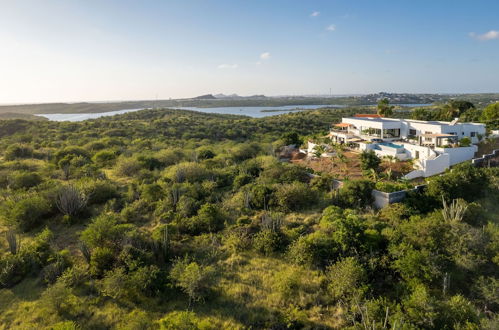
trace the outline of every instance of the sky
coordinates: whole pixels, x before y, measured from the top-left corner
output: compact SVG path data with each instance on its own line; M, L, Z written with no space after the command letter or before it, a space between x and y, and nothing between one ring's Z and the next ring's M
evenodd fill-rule
M279 0L43 0L0 0L0 103L27 103L159 99L191 97L211 93L250 95L360 94L381 92L440 93L499 92L499 0L472 0L343 0L315 1Z

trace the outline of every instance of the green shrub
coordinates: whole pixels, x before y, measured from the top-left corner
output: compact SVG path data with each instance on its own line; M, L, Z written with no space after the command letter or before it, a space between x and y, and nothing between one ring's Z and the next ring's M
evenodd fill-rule
M131 226L126 224L119 224L115 215L107 214L102 214L94 219L81 234L82 241L87 245L92 248L104 247L115 248L119 247L124 236L131 228Z
M335 301L343 298L352 298L363 293L364 289L362 286L366 278L366 274L363 268L355 258L349 257L336 262L332 265L327 267L326 274L328 281L328 292Z
M141 163L136 159L134 158L119 158L116 164L115 169L116 174L123 177L129 177L136 176L141 169L142 167Z
M54 156L55 163L58 164L64 159L68 162L77 157L81 157L81 158L89 160L90 158L90 154L84 149L80 147L72 146L68 146L70 147L66 147L61 150L57 151Z
M9 187L13 189L25 189L29 188L34 187L42 183L43 179L40 174L35 172L15 171L9 177Z
M106 167L111 166L114 164L115 160L117 157L116 152L108 150L101 150L96 153L92 158L93 162L97 164L98 166L102 167Z
M18 200L16 199L10 199L4 203L1 213L5 223L16 227L20 230L24 232L28 231L42 224L44 219L51 211L51 205L43 196L25 196Z
M282 249L284 244L284 239L282 233L272 230L267 229L261 231L253 237L253 246L255 250L265 255L269 255Z
M374 182L367 180L355 180L351 181L345 181L343 185L339 191L339 199L340 203L346 207L357 208L368 206L373 203L372 191L374 187Z
M474 167L474 166L468 163L463 163L457 165L449 172L439 176L432 177L429 182L426 193L426 195L434 199L435 205L441 205L442 197L449 201L461 198L467 201L474 201L487 193L487 188L489 181L487 176L482 169Z
M316 231L314 233L300 237L289 246L288 253L288 258L293 262L300 265L311 266L322 268L329 264L333 260L338 256L339 248L337 244L330 235L322 231Z
M215 157L216 156L214 152L211 150L209 149L203 148L199 150L198 151L197 156L199 160L211 159Z
M117 186L110 181L106 180L86 180L81 183L82 189L88 197L88 205L100 204L104 203L114 198L120 197Z
M0 287L11 287L21 281L26 275L30 269L24 254L18 254L14 255L10 254L0 258Z
M90 265L90 273L95 276L103 276L104 272L111 269L114 265L115 257L113 250L106 247L97 247L92 251Z
M404 183L397 183L381 181L377 181L374 188L380 191L388 193L400 191L404 190L409 189L409 185Z
M208 320L201 320L194 312L190 311L175 311L171 312L157 322L160 330L184 330L207 329L213 329L218 328L213 323Z
M169 167L166 171L166 178L174 182L180 183L185 182L189 182L193 183L197 182L201 182L209 178L212 173L206 169L203 165L197 163L189 162L185 162Z
M374 151L370 150L371 151L364 151L362 152L360 157L361 163L361 169L364 171L368 171L372 169L376 171L377 171L381 162L381 159L376 155Z
M33 157L33 148L27 145L19 144L13 144L13 145L8 146L4 154L4 160L8 161L18 159L29 158Z
M198 301L204 298L214 279L214 273L215 269L211 266L202 266L195 262L191 262L186 259L181 260L177 260L172 267L170 274L170 278L182 291L188 295L189 299L189 304L194 301Z
M274 195L275 201L280 208L285 211L297 211L302 209L309 208L315 204L317 200L317 196L314 191L311 190L307 184L299 182L295 182L290 184L283 184L278 186L277 190Z

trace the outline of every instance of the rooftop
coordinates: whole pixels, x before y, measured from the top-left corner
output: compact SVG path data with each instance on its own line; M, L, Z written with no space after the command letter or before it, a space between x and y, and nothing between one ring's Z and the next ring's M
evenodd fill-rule
M365 120L367 120L373 122L387 123L390 122L404 122L419 123L433 125L437 125L441 126L444 125L448 125L450 126L458 124L477 125L485 125L481 123L463 122L458 122L456 123L444 121L428 121L409 119L390 118L380 117L357 117L357 115L353 116L355 117L348 117L344 119Z

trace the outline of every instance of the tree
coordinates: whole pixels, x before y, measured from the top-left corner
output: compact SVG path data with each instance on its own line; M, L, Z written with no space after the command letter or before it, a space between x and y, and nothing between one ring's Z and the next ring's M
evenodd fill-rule
M436 113L434 111L432 112L431 110L423 108L415 108L411 113L411 118L417 120L423 120L425 121L434 120L435 118Z
M487 193L487 189L489 179L482 169L474 167L474 166L468 163L464 163L455 166L451 171L443 175L433 177L429 182L426 195L433 198L436 204L440 204L443 197L446 201L461 198L467 201L472 201L479 198Z
M284 134L283 133L282 139L285 146L291 145L300 146L303 142L300 138L298 134L295 132L288 132Z
M389 117L393 115L393 110L394 106L391 106L389 100L390 99L384 98L378 101L377 110L378 115L386 117Z
M488 105L483 111L482 114L482 119L486 121L498 120L499 118L499 102Z
M178 287L188 295L189 299L189 307L193 301L198 301L203 298L214 280L214 272L215 270L213 266L203 266L194 261L191 262L186 259L182 259L175 262L170 272L170 278L176 285Z
M454 119L459 117L464 114L475 109L475 107L472 102L467 101L455 100L451 100L442 106L439 112L439 118L437 119L450 121Z
M326 276L328 280L328 292L334 300L351 297L354 295L362 293L362 285L366 278L365 271L356 259L352 257L348 257L339 261L332 265L327 267L326 272Z
M317 144L313 149L313 153L315 157L320 158L322 154L326 152L327 150L326 146L321 144Z
M349 207L357 208L369 205L373 202L372 191L374 187L374 182L367 180L355 180L351 181L345 181L343 185L339 191L339 200L342 205Z
M376 171L378 171L379 166L381 162L381 159L371 150L367 151L363 151L360 156L361 164L361 169L364 171L369 172L372 168Z

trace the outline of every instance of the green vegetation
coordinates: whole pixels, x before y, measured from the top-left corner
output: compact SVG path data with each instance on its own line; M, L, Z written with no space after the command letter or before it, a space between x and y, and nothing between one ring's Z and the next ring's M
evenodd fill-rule
M379 101L378 100L377 109L377 113L382 116L385 117L391 117L393 114L393 110L394 106L391 106L388 98L384 98Z
M332 177L314 175L310 169L277 160L282 147L325 134L331 123L354 113L356 109L324 109L256 119L158 108L78 123L16 120L0 121L0 323L2 328L93 329L288 329L370 328L493 329L499 321L498 277L499 271L499 171L495 168L475 168L468 164L459 165L443 175L430 179L424 193L411 192L404 202L373 211L371 189L395 190L408 184L367 180L345 180L341 188L332 190ZM368 175L379 174L380 159L368 152L362 156L362 166Z

